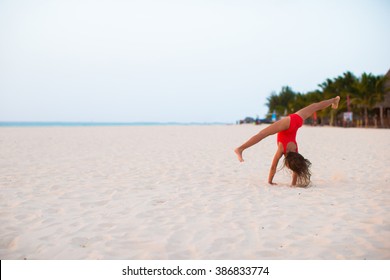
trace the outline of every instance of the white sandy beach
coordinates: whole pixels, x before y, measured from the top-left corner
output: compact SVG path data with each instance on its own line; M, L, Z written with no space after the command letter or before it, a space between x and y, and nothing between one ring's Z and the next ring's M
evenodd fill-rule
M271 161L276 148L276 136L270 137L244 152L245 163L239 163L233 149L266 125L220 126L70 127L0 127L0 259L390 259L390 130L333 128L327 127L301 127L297 136L300 152L312 162L312 186L306 189L289 187L290 177L286 170L279 171L274 178L279 186L269 186L266 182Z

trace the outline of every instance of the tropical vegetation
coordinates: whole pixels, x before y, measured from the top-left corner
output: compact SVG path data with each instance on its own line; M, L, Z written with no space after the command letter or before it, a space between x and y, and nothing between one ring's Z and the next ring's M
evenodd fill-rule
M274 92L267 98L268 114L269 119L274 112L279 117L285 116L294 112L314 102L317 102L340 95L341 101L337 110L332 110L328 108L317 113L319 123L334 125L342 123L342 113L347 112L353 112L353 122L351 125L364 125L366 128L370 122L370 116L374 116L378 115L375 105L383 101L386 93L390 91L389 87L385 88L386 81L388 76L363 73L359 78L352 73L348 71L341 75L331 79L327 79L322 83L318 85L319 89L304 93L296 92L289 86L284 86L279 93ZM379 123L384 124L383 119ZM383 118L383 113L379 116Z

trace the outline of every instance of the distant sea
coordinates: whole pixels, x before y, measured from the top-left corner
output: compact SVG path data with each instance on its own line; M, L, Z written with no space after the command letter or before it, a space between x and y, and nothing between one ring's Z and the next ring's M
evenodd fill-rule
M229 123L212 122L208 123L192 122L187 123L173 122L0 122L0 127L59 127L57 126L64 127L72 127L89 126L87 127L96 126L180 126L201 125L225 125Z

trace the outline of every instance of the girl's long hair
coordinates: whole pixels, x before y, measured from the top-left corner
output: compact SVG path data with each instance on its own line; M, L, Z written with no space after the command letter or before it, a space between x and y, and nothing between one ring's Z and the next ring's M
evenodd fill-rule
M304 158L301 154L294 152L291 152L287 153L284 159L284 165L297 174L298 179L297 180L298 185L305 187L307 187L310 183L311 173L310 169L311 163L309 160Z

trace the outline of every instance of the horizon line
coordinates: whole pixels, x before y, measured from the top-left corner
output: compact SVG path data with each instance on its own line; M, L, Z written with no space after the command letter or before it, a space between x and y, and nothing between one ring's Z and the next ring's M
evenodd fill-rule
M109 126L116 125L120 126L133 125L215 125L219 124L224 125L234 123L232 122L182 122L172 121L162 122L146 121L148 122L140 121L131 122L101 121L0 121L0 127L25 126Z

